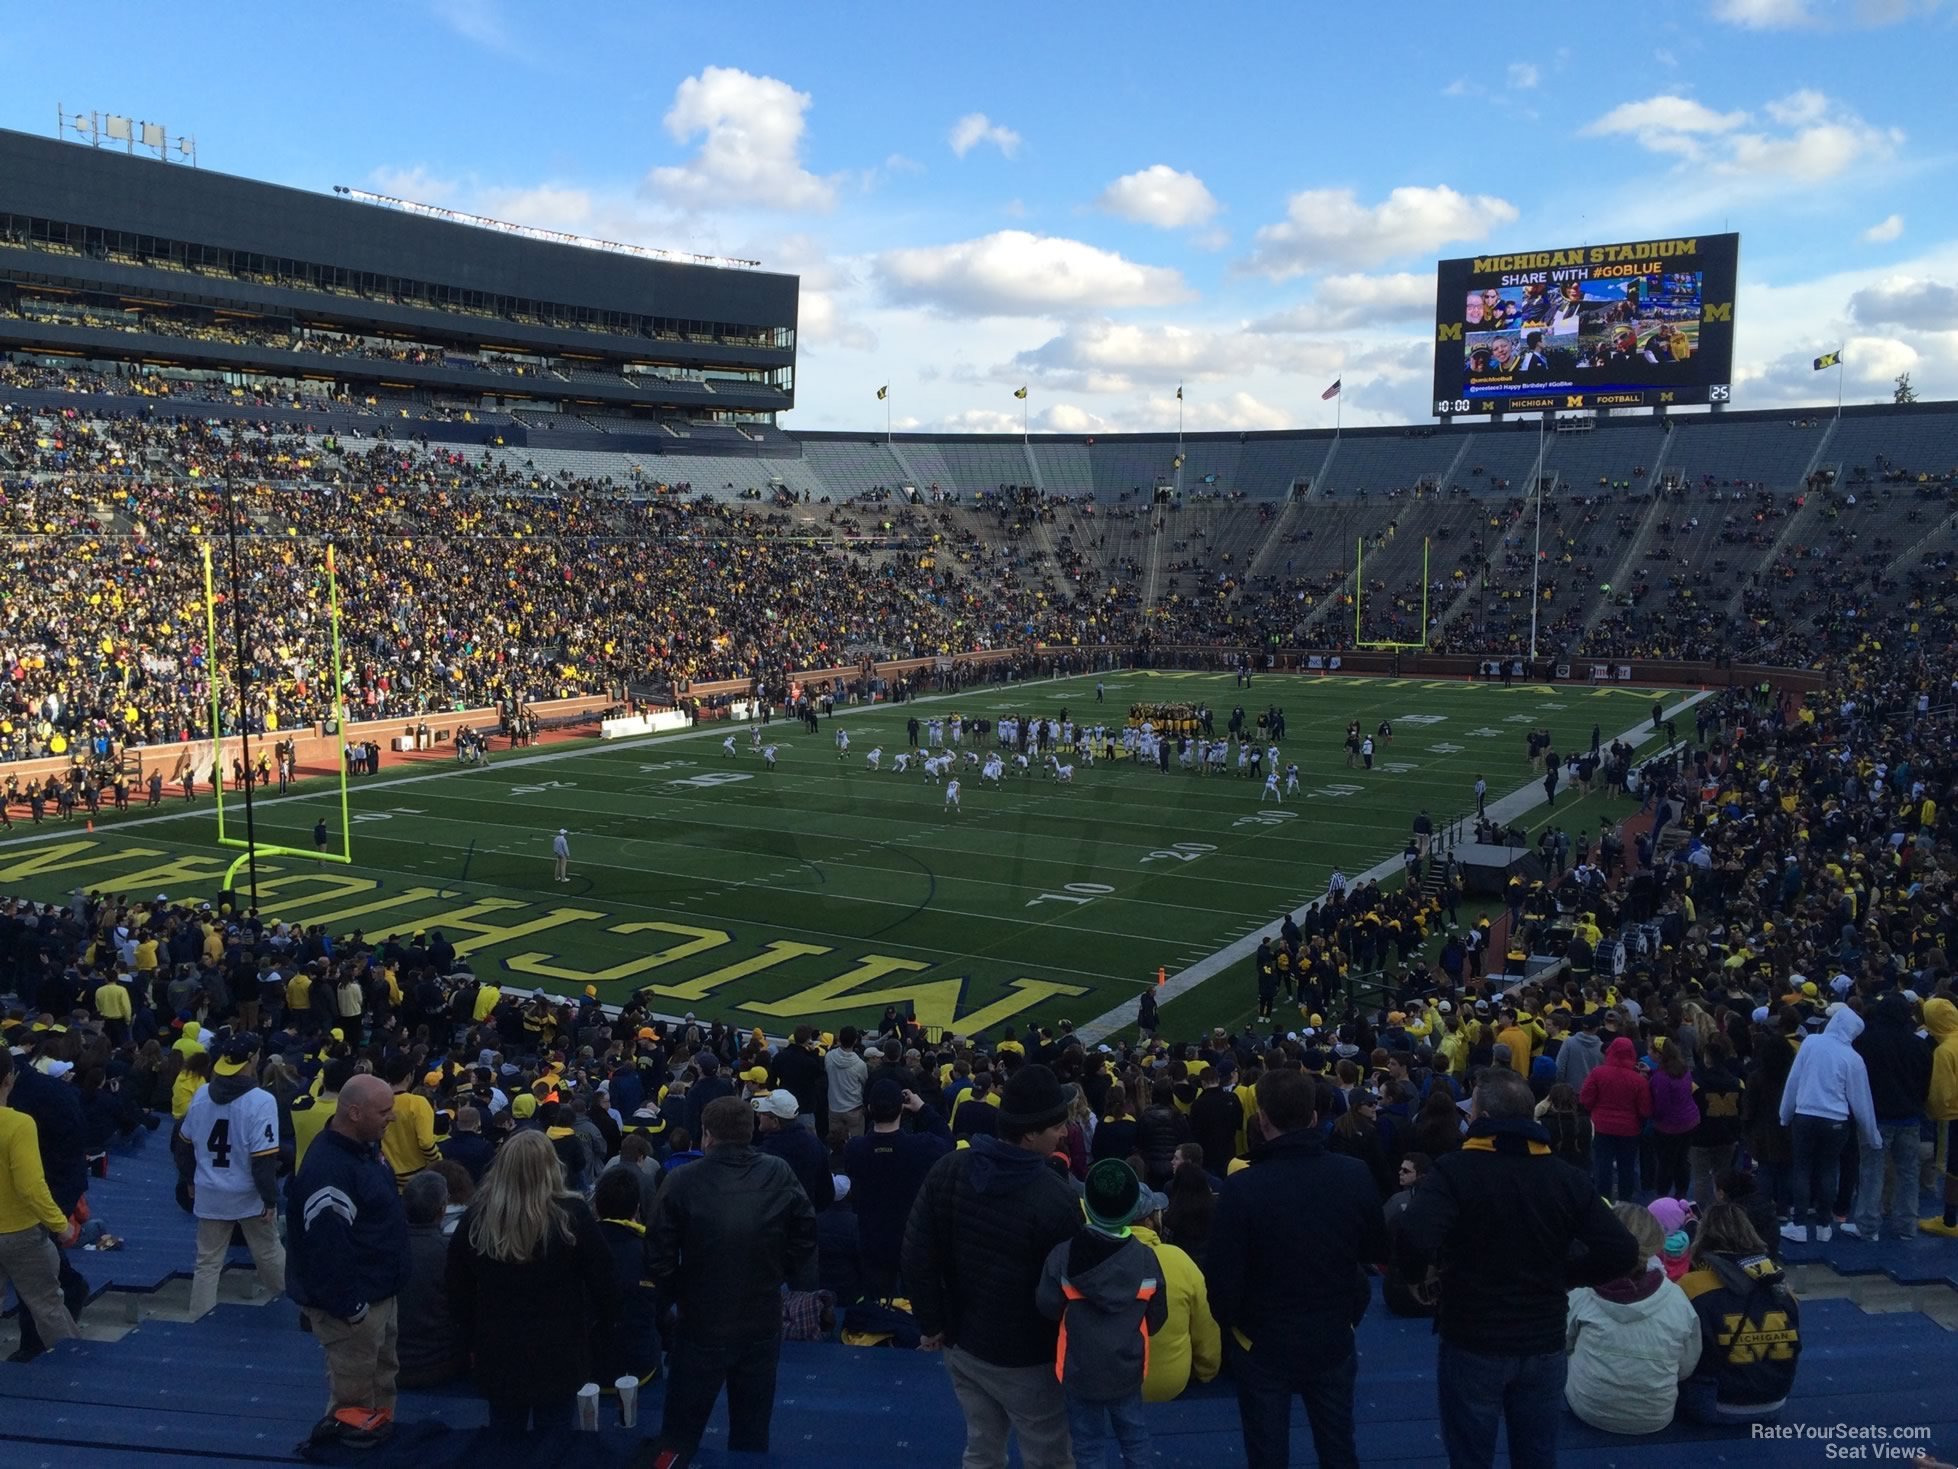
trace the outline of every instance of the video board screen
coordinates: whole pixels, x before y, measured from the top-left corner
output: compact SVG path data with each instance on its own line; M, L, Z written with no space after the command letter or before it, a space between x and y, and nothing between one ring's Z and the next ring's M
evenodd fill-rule
M1734 301L1739 235L1721 234L1473 257L1439 262L1433 395L1436 415L1730 402Z

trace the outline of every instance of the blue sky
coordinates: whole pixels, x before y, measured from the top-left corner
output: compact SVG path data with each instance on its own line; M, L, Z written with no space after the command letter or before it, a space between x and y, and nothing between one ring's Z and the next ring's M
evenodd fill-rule
M1808 358L1847 342L1851 400L1878 398L1907 369L1925 397L1958 397L1958 137L1948 71L1958 48L1958 5L1925 0L1654 0L1631 11L1515 4L1500 13L1427 3L1247 5L547 5L511 0L348 0L331 11L184 3L165 9L97 2L86 18L17 6L0 41L0 125L49 133L59 106L122 112L196 136L203 166L316 189L349 183L555 229L759 260L804 276L797 427L882 427L875 387L888 381L898 427L1017 429L1023 382L1034 427L1089 432L1174 427L1180 381L1190 428L1313 426L1333 418L1320 390L1341 377L1347 423L1419 421L1428 412L1432 262L1445 256L1733 229L1743 234L1735 406L1781 406L1834 397Z

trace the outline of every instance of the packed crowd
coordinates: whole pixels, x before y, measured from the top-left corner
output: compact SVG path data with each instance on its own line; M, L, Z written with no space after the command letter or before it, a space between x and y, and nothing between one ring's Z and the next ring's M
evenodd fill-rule
M1950 965L1954 666L1899 650L1841 677L1825 700L1737 690L1696 705L1693 735L1644 768L1645 810L1497 917L1558 965L1520 984L1446 939L1435 901L1345 885L1281 924L1252 966L1263 1018L1250 1028L1170 1041L1152 1003L1131 1041L1083 1045L1066 1023L935 1040L894 1010L870 1031L785 1036L503 987L459 962L444 935L303 932L198 905L79 894L65 907L12 903L0 917L0 987L14 995L0 1122L11 1159L0 1262L30 1311L23 1357L72 1331L81 1238L90 1158L167 1127L199 1228L192 1311L208 1310L235 1226L267 1285L299 1300L325 1353L334 1406L319 1435L360 1444L388 1434L398 1390L471 1374L502 1429L564 1424L587 1382L627 1395L666 1373L660 1452L684 1459L725 1387L734 1448L766 1446L777 1341L822 1336L944 1349L975 1462L998 1463L1012 1433L1027 1464L1093 1463L1105 1438L1139 1454L1151 1403L1226 1373L1237 1393L1248 1462L1286 1463L1286 1402L1302 1395L1322 1462L1353 1463L1354 1324L1369 1306L1438 1318L1441 1427L1452 1464L1488 1464L1501 1421L1515 1453L1548 1453L1563 1408L1613 1433L1654 1433L1679 1414L1734 1425L1775 1417L1800 1369L1801 1310L1777 1259L1789 1241L1958 1238L1958 1014ZM1346 979L1371 969L1389 976L1378 1008ZM1943 1209L1919 1218L1920 1189L1942 1189Z

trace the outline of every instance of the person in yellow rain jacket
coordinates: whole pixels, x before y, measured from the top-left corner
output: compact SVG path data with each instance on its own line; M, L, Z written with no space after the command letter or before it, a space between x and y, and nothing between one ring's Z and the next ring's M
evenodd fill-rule
M1943 1214L1919 1221L1920 1232L1948 1237L1958 1237L1958 1005L1942 997L1927 1000L1923 1007L1926 1028L1935 1045L1931 1083L1926 1112L1936 1131L1936 1157L1942 1176Z
M1195 1260L1182 1248L1160 1241L1162 1211L1168 1206L1165 1195L1152 1195L1153 1209L1145 1219L1131 1226L1131 1236L1155 1251L1167 1304L1167 1319L1151 1338L1147 1373L1143 1385L1143 1401L1152 1403L1172 1401L1193 1381L1207 1384L1217 1376L1222 1364L1220 1331L1209 1309L1203 1276Z

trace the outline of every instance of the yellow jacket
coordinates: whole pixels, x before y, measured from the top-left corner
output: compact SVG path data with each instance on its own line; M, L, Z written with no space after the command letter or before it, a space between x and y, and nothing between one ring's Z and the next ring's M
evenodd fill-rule
M181 1122L187 1112L188 1107L197 1092L208 1084L208 1079L197 1075L186 1067L179 1072L173 1083L172 1094L172 1114L174 1119Z
M5 1160L0 1172L0 1233L20 1232L38 1224L58 1233L67 1233L68 1221L54 1202L46 1183L33 1119L8 1107L0 1107L0 1160Z
M1926 1114L1934 1121L1947 1122L1958 1120L1958 1006L1948 999L1934 998L1924 1003L1925 1024L1935 1044L1932 1077Z
M500 1001L501 992L499 987L489 984L482 984L479 988L472 1007L472 1022L481 1023L487 1019Z
M394 1116L381 1139L381 1151L394 1171L398 1181L402 1181L439 1161L441 1156L436 1145L433 1107L427 1099L411 1093L399 1093L394 1099Z
M1221 1335L1208 1306L1204 1277L1194 1260L1178 1246L1162 1243L1156 1233L1142 1226L1131 1226L1132 1237L1153 1249L1158 1259L1168 1312L1164 1325L1150 1338L1148 1373L1143 1385L1144 1402L1168 1402L1180 1395L1192 1380L1209 1383L1221 1368Z

